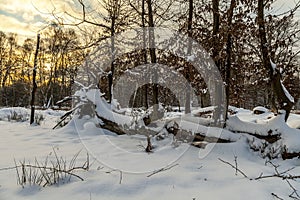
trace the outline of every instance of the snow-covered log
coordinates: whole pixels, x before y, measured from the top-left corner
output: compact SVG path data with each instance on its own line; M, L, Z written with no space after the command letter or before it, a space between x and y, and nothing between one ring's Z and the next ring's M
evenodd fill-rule
M102 128L108 130L117 134L120 135L128 134L129 135L134 135L138 134L150 136L148 135L155 135L158 133L150 129L146 129L144 126L139 128L130 128L122 126L113 121L112 121L101 116L96 112L96 116L103 122L98 125Z
M230 131L242 134L248 138L249 144L252 149L260 152L263 157L276 158L281 157L284 159L288 159L300 156L300 148L299 144L300 138L300 131L296 129L290 127L286 124L284 119L285 115L281 114L271 119L269 119L259 123L245 122L241 120L236 116L230 117L227 123L227 127Z
M169 134L173 134L176 140L177 140L194 143L196 142L200 142L204 141L208 143L227 143L234 142L238 140L238 136L228 131L224 130L214 127L207 127L190 121L186 121L182 119L189 119L187 118L182 118L179 120L180 119L175 119L168 122L165 126L166 129Z

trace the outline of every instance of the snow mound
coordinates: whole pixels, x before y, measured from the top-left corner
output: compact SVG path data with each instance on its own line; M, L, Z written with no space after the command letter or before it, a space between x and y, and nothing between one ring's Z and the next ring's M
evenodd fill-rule
M269 112L270 111L266 108L261 106L258 106L254 108L253 111L254 114L260 114Z
M95 107L90 110L86 109L87 110L80 110L77 114L83 113L86 115L93 116L95 113L99 116L111 121L115 122L119 125L125 126L123 125L125 125L129 126L132 122L132 117L123 115L115 112L113 111L116 107L116 102L112 105L108 103L107 103L99 89L83 88L82 89L77 91L74 96L78 98L78 102L77 103L76 108L78 108L84 105L91 104L91 107Z
M230 117L227 123L227 129L228 129L234 132L246 133L251 135L256 136L256 138L265 138L267 139L273 137L271 136L276 136L274 140L275 141L264 142L267 147L265 149L279 153L273 156L279 156L282 152L289 153L296 153L300 152L300 147L299 143L300 139L300 130L295 129L290 127L285 123L284 118L284 114L282 114L270 119L265 121L265 123L259 123L261 124L250 122L246 122L241 120L236 116ZM251 137L253 140L255 139Z
M29 110L25 108L19 107L12 107L10 108L1 108L0 111L0 120L4 120L7 119L8 121L12 120L23 121L27 121L25 120L29 119Z

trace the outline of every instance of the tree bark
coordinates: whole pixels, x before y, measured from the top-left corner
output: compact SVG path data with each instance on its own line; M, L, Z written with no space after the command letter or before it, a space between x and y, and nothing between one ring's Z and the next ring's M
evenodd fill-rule
M193 56L191 55L192 49L192 32L193 14L193 0L189 0L189 8L188 25L188 46L187 55L189 56ZM191 109L190 105L191 101L191 87L190 85L191 83L189 79L190 79L190 71L189 66L187 66L186 73L187 84L185 107L185 112L186 114L191 113Z
M232 44L232 23L233 13L236 3L236 1L235 0L231 0L230 8L228 14L227 26L228 26L227 40L226 49L226 70L225 75L226 89L225 94L226 92L226 103L225 118L227 121L228 117L228 111L229 103L230 89L231 75L230 77L231 69L231 62Z
M31 101L30 106L31 104L31 109L30 124L33 124L34 123L35 107L35 95L37 88L36 80L37 66L37 62L39 49L40 39L40 34L38 34L37 37L37 42L36 49L34 57L34 61L33 76L33 80L32 84L33 82L32 94Z
M116 12L116 6L118 6L117 3L113 3L113 6L111 16L112 16L111 19L110 36L111 44L111 67L110 72L108 75L109 90L108 91L109 95L108 98L108 102L110 103L112 102L113 94L113 82L115 67L115 63L114 65L115 59L115 38L114 40L115 34L115 30Z
M143 36L143 54L144 64L147 64L148 62L147 58L146 43L146 33L145 26L146 28L145 23L145 0L142 0L142 20ZM143 106L146 108L144 109L148 109L148 86L147 84L142 87L143 91Z
M149 36L150 54L151 62L152 64L156 64L157 62L156 53L155 42L154 27L154 23L152 7L152 2L151 0L147 0L148 10L149 31ZM157 72L154 68L153 72L152 77L153 86L152 84L153 94L153 117L152 115L153 120L156 120L158 117L158 110L159 106L158 95Z
M215 137L207 136L203 133L194 133L190 131L182 129L180 129L176 126L169 127L167 128L166 129L169 134L173 134L176 139L181 141L196 142L205 141L209 143L227 143L234 142L233 140L229 140ZM125 135L123 134L132 135L141 134L148 136L152 135L153 136L158 135L156 134L160 133L150 129L145 129L147 128L143 127L136 129L125 129L123 128L115 122L109 120L101 116L96 112L95 114L103 123L98 125L102 128L110 131L115 133L119 135ZM176 132L173 131L175 130Z
M220 46L220 42L218 38L220 22L219 4L219 0L212 0L213 14L213 42L214 46L212 52L212 56L215 63L220 73L220 60L219 56ZM213 80L215 84L215 95L212 95L216 98L214 103L217 105L213 114L214 122L215 126L220 126L223 124L222 120L224 120L222 116L222 87L223 81L221 80Z

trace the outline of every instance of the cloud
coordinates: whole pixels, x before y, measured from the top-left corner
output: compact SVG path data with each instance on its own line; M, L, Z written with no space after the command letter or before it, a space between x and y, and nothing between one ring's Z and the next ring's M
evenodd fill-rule
M15 18L1 14L0 15L1 27L1 31L8 32L17 33L23 36L31 36L35 35L34 29L33 31L31 27L31 26L32 25L24 22L22 22Z
M37 31L38 31L50 22L54 20L54 17L50 14L55 10L56 13L62 13L66 10L73 10L70 8L74 6L73 0L13 0L15 1L7 0L0 0L0 22L1 20L0 30L5 32L9 32L18 33L19 35L31 37L35 35Z
M22 18L26 21L33 21L35 17L35 16L26 12L22 15Z

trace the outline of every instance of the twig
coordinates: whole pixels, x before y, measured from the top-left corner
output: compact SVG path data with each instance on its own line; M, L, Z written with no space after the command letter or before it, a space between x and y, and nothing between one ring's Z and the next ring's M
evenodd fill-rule
M284 174L296 168L294 167L292 167L290 168L285 171L284 171L280 173Z
M67 170L62 170L64 169L59 170L55 168L51 167L47 167L37 166L31 165L27 164L29 165L24 165L24 167L29 167L37 169L41 169L46 170L53 171L55 170L56 172L65 173L73 176L76 177L82 181L84 181L84 179L77 175L71 172L75 170L75 169L79 169L78 168L74 168ZM20 167L19 165L18 167ZM82 169L81 167L80 169Z
M289 197L293 199L300 200L300 194L299 196L298 192L295 187L291 184L289 180L292 180L300 178L300 176L295 176L290 174L286 175L286 173L294 169L294 167L288 169L282 172L278 171L279 165L276 165L270 161L267 161L274 167L275 173L273 175L269 175L263 176L262 172L259 177L255 178L255 180L257 180L267 178L281 178L281 179L286 181L287 182L289 186L293 191L289 196ZM273 196L279 199L283 199L279 197L276 194L272 193L271 193Z
M53 130L56 129L60 124L61 126L61 123L77 109L78 109L84 105L79 105L74 108L65 113L64 115L60 117L61 120L52 128Z
M168 167L159 169L160 170L155 171L146 177L150 177L154 175L163 171L169 170L170 169L180 164L175 164L173 165L172 165Z
M279 165L276 165L270 161L266 162L269 163L274 167L275 173L271 175L265 175L264 177L262 172L259 177L255 178L255 180L263 179L268 178L280 178L284 180L290 180L299 179L300 177L300 175L294 176L296 175L292 175L290 174L286 175L286 173L294 169L295 167L290 168L282 172L281 171L280 173L278 169Z
M293 192L288 196L291 198L293 198L299 200L300 198L300 197L297 191L294 186L290 183L290 181L286 179L286 181L290 187L291 189L292 187ZM296 197L292 195L294 195L295 193Z
M271 193L271 195L280 200L284 200L284 199L279 197L279 196L274 193Z
M120 172L120 177L119 184L121 184L122 183L123 175L122 171L118 171Z
M153 148L152 143L151 145L151 140L149 136L147 136L147 148L146 146L145 150L147 153L151 153Z
M237 171L235 172L238 172L244 176L246 178L248 178L248 176L239 169L238 170L237 166L235 166L232 164L219 158L218 158L220 161L224 163L229 165Z
M300 177L300 176L286 175L275 174L271 175L262 176L262 174L258 177L254 179L256 180L268 178L280 178L284 180L290 180L299 179Z
M17 165L16 161L14 158L15 167L14 168L16 169L17 177L17 184L21 184L20 177ZM22 186L23 186L23 185L22 184Z
M238 171L237 172L238 167L237 160L237 156L234 156L235 160L234 159L235 163L235 167L236 171L235 174L237 177Z
M18 168L19 166L16 165L16 162L15 165L17 166L11 167L1 168L0 171L4 171L11 170Z
M90 166L89 156L87 152L87 159L83 165L79 167L74 166L80 152L80 151L72 158L69 164L69 168L67 168L67 161L63 157L59 157L54 148L53 147L54 156L54 160L50 160L48 163L48 155L44 162L39 162L36 157L34 164L28 163L26 165L25 159L21 161L17 164L16 160L14 160L15 166L11 167L1 168L0 171L9 170L15 169L17 174L17 184L23 187L27 184L33 185L38 185L44 187L48 185L59 184L60 180L65 180L70 181L71 177L75 177L83 181L84 179L78 175L73 172L79 170L88 170Z

